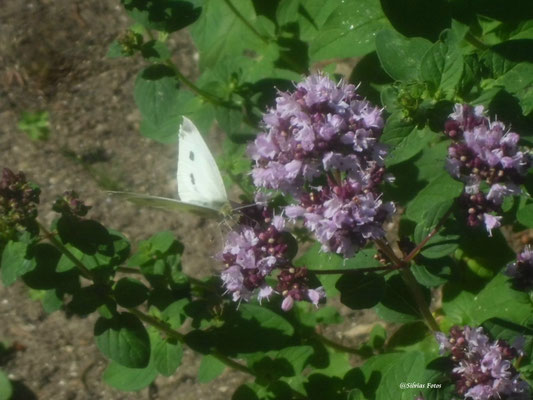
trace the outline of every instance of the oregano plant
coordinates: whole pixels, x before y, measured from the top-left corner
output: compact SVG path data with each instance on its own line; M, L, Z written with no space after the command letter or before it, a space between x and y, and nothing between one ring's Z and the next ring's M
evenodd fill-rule
M110 361L101 379L118 390L137 391L151 384L159 375L172 376L180 366L185 347L203 356L196 380L207 383L229 368L248 374L249 381L233 389L231 399L330 399L337 400L438 399L508 400L531 399L533 379L533 250L515 236L533 227L532 175L533 111L533 8L527 2L363 0L359 1L276 0L267 2L248 0L120 0L131 19L131 26L110 45L108 57L134 57L140 61L133 95L142 117L139 133L160 143L181 143L180 128L188 120L205 135L215 123L226 135L218 165L229 193L236 193L220 226L224 242L211 252L219 273L202 280L187 275L182 268L183 243L170 231L159 232L137 244L93 218L81 194L73 187L48 206L57 214L50 226L38 215L40 190L33 178L4 166L0 183L0 277L6 287L19 280L30 288L42 291L43 309L82 315L98 314L93 333L98 350ZM367 341L350 347L322 333L342 321L346 310L374 310L376 317ZM187 28L198 51L199 78L185 77L174 59L167 40L176 32ZM11 394L9 379L0 372L0 394ZM213 183L191 174L191 188Z

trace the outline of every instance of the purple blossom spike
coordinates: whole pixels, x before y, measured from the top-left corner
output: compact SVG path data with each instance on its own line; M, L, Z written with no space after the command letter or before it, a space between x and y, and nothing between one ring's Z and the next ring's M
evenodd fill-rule
M454 325L448 337L442 333L436 333L436 338L439 343L441 354L450 352L455 366L452 371L452 377L455 383L457 393L466 399L479 400L491 400L502 399L525 400L530 398L529 387L526 382L520 379L519 374L513 366L511 361L520 355L520 351L501 340L493 341L484 333L483 328L473 328L466 326L462 329Z
M380 169L383 165L384 149L376 144L383 127L383 120L380 110L361 98L356 92L356 86L342 82L336 84L323 74L313 74L297 84L295 92L280 92L276 100L276 107L268 112L264 117L266 132L259 135L249 147L248 151L255 164L252 174L255 186L281 190L286 193L295 194L301 193L304 184L332 170L345 172L353 179Z
M530 246L527 246L517 257L516 261L512 263L508 264L505 274L512 278L513 285L516 289L521 290L526 290L533 289L533 251Z
M518 195L522 192L518 186L523 183L526 174L531 162L531 157L529 153L520 150L518 146L519 135L506 129L505 125L499 121L491 121L485 116L483 106L475 106L456 104L454 111L445 125L445 132L453 141L448 150L447 169L451 176L465 183L464 197L461 201L464 209L468 212L468 226L484 225L491 236L492 230L500 226L500 217L492 212L500 213L504 197Z

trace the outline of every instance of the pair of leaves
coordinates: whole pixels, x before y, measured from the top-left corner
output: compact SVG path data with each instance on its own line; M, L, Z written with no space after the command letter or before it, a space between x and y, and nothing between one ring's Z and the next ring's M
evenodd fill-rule
M148 345L151 349L148 362L143 362L143 366L133 367L126 366L113 359L103 374L104 381L114 388L125 391L138 391L152 383L159 373L165 376L172 376L181 363L183 352L183 348L180 342L173 339L163 339L158 332L154 330L150 330L149 334L143 335L143 343ZM149 335L149 339L145 338Z

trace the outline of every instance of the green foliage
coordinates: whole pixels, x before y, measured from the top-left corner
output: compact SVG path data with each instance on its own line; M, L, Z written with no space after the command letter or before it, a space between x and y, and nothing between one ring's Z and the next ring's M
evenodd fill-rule
M218 162L228 187L238 185L243 202L251 203L254 195L246 146L262 128L262 114L273 105L277 91L287 90L310 70L342 71L354 67L347 74L361 96L384 108L385 125L381 140L388 148L385 166L394 179L383 184L383 201L395 201L399 217L398 243L382 241L348 259L323 251L318 243L292 242L288 260L298 255L293 265L308 268L312 288L322 285L330 302L328 306L296 302L291 312L281 312L279 300L233 304L220 287L220 277L202 280L191 278L182 269L183 246L171 232L160 232L132 246L124 235L88 218L63 214L50 227L8 225L1 217L0 273L4 286L21 280L48 313L59 310L82 316L99 313L94 329L97 346L110 362L102 377L110 386L125 391L137 391L150 385L158 375L172 376L181 365L185 347L202 354L197 382L210 382L229 367L251 374L255 380L236 389L232 400L307 398L311 400L412 399L422 393L426 399L446 400L455 396L449 375L451 367L439 355L432 331L437 328L426 306L431 300L442 331L454 325L482 326L492 338L512 342L520 335L525 337L525 354L520 372L533 383L531 363L533 302L530 293L516 290L501 270L516 257L501 231L494 230L491 238L481 229L468 228L459 200L466 184L451 177L445 168L450 140L442 132L455 103L481 105L521 134L523 144L532 144L533 88L533 13L524 2L389 0L281 0L270 2L251 0L120 0L133 22L109 47L108 58L135 57L141 61L133 95L142 117L141 134L164 144L175 143L183 115L193 119L203 134L210 133L214 121L227 135ZM393 330L378 322L357 350L320 335L324 327L350 321L355 314L339 309L337 299L352 311L373 308L379 318L398 325ZM503 222L516 229L533 228L533 179L531 173L524 182L520 199L508 199L502 206ZM173 62L175 56L170 35L187 27L199 54L199 72L187 78ZM46 140L50 129L48 112L23 113L18 126L34 140ZM441 389L398 387L401 382L442 383ZM11 383L0 371L0 399L10 397ZM352 352L361 358L361 366L353 369L350 363ZM275 204L286 204L293 199L276 196ZM11 199L0 205L8 211Z
M9 241L3 250L1 261L1 271L2 281L4 285L8 286L14 283L17 279L19 277L32 270L36 267L36 260L28 256L29 247L26 243L20 242Z
M5 373L1 370L0 371L0 400L7 400L11 399L12 393L12 385Z
M150 359L150 346L148 334L140 320L133 315L128 313L115 314L112 319L101 318L96 322L94 331L96 342L98 347L107 357L121 365L130 368L143 368L147 366Z
M37 141L43 141L48 139L50 132L50 126L49 115L48 111L40 111L34 112L24 111L21 115L18 124L18 128L22 131L26 133L32 140Z

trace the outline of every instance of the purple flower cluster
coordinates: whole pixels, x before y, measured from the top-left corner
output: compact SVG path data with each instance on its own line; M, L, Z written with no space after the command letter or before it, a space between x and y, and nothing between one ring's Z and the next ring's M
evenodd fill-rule
M443 355L448 350L455 365L452 371L452 375L455 382L457 393L466 399L479 400L495 400L499 399L516 400L529 399L529 386L520 378L518 373L512 364L512 360L519 356L520 351L501 340L493 341L483 332L483 328L472 328L466 325L463 330L455 325L450 331L449 337L442 333L437 333L436 337Z
M515 262L508 264L505 274L512 278L513 285L516 289L523 290L528 290L533 289L533 250L528 246L517 256L517 260Z
M259 208L244 211L248 214L242 218L237 230L232 231L228 236L224 247L219 257L224 263L226 267L221 276L226 291L231 293L234 301L249 301L255 293L259 301L267 299L274 293L280 294L285 298L282 304L283 310L287 311L291 309L295 301L309 301L316 305L325 294L322 288L309 289L306 269L293 267L290 260L289 233L285 231L285 220L280 216L272 216L272 212L266 209L258 212ZM271 276L275 270L279 271L277 276L278 284L275 289L267 283L267 277ZM257 214L250 218L249 214Z
M341 82L337 84L322 74L315 74L296 85L296 91L289 93L279 93L276 107L263 117L267 133L260 134L249 147L249 154L255 163L252 175L256 187L279 190L294 197L299 205L287 207L287 217L294 218L303 217L305 226L313 231L323 246L323 250L335 252L350 257L371 239L381 238L385 234L381 226L394 210L392 203L383 203L377 188L385 176L384 159L387 150L378 141L383 128L381 110L373 106L358 95L355 86Z
M289 218L304 217L304 223L307 228L315 233L318 239L322 243L324 251L331 251L343 254L346 257L351 257L359 250L364 247L369 239L384 237L384 231L382 227L383 222L395 211L392 203L384 203L371 191L365 190L365 185L355 180L347 178L339 184L332 182L327 186L318 188L301 196L299 205L286 207L286 213Z
M465 190L460 202L468 214L467 221L469 226L477 226L483 223L490 235L493 229L500 226L501 217L493 214L501 212L501 206L506 196L517 195L521 192L519 186L524 181L524 177L531 162L530 155L519 150L518 146L519 134L506 130L504 123L497 121L491 122L484 114L484 106L473 106L457 104L454 111L445 125L445 132L453 141L448 150L447 169L453 177L465 182Z

